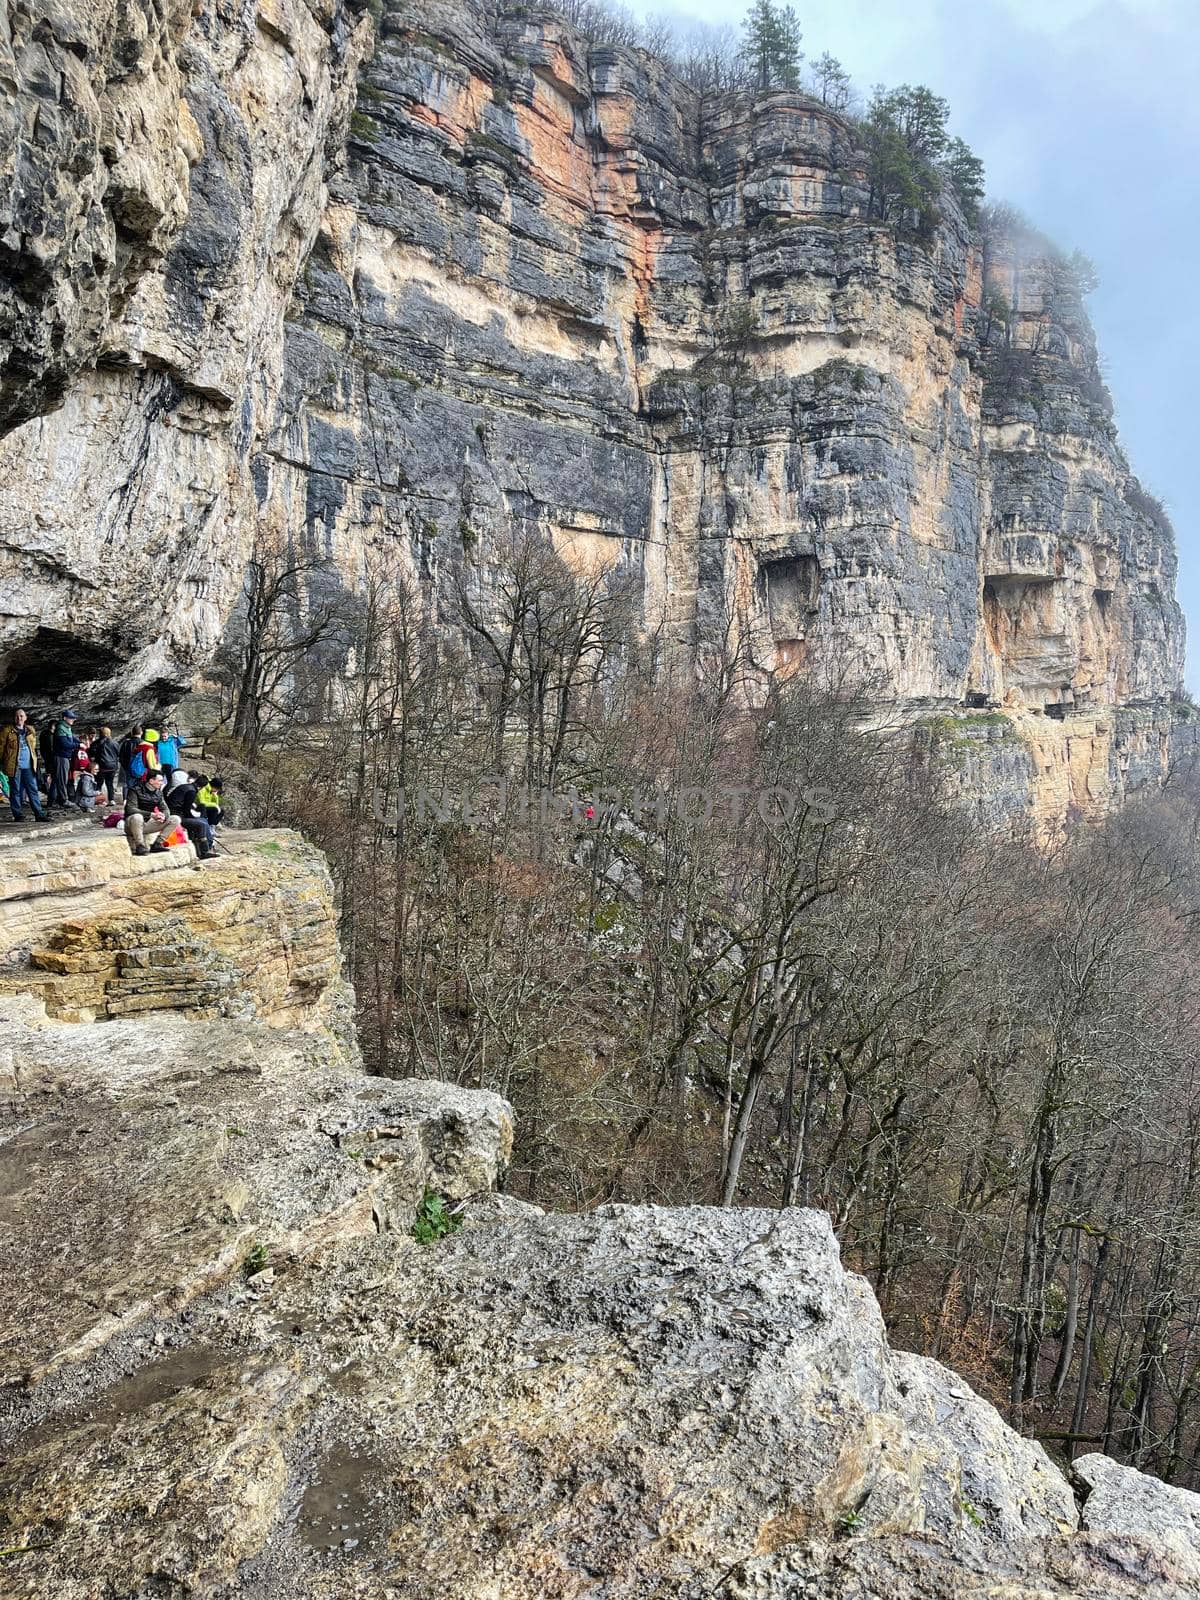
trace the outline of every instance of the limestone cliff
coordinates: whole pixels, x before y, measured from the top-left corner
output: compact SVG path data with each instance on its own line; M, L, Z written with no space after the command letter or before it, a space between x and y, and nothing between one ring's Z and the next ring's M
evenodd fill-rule
M265 417L278 401L283 312L312 242L372 19L352 0L269 0L247 5L99 1L64 7L51 0L18 0L0 37L0 74L5 90L0 136L0 426L22 422L0 444L0 656L9 693L41 704L71 695L97 706L142 689L161 704L175 698L216 644L253 534L252 462Z
M570 559L615 565L633 575L646 619L693 652L733 629L762 671L827 656L853 660L908 717L959 713L993 812L1100 810L1169 763L1183 644L1171 530L1120 454L1078 283L1062 258L1018 229L975 235L948 199L933 237L912 239L867 218L864 163L845 121L798 95L701 97L641 52L589 45L545 8L483 0L385 0L373 27L332 2L316 14L282 0L235 24L216 9L133 33L122 58L165 106L178 91L191 109L170 132L124 133L120 77L87 100L76 68L42 86L60 57L103 64L116 21L63 45L49 28L16 61L27 104L54 102L57 137L115 150L122 182L90 176L72 207L60 195L63 151L20 128L11 194L42 197L19 235L33 305L9 303L8 415L37 414L0 444L9 489L0 534L6 598L0 631L8 685L105 699L141 688L167 698L211 653L255 525L335 559L352 587L375 549L402 550L435 599L463 560L486 565L514 529L541 528ZM970 713L1001 708L1014 740L993 770L990 738ZM78 296L79 256L97 236L112 241L95 284Z

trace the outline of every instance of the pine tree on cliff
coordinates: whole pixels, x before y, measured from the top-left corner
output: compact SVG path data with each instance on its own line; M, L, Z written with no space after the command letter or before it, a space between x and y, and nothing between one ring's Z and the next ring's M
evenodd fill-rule
M966 220L974 226L979 220L984 193L984 163L961 138L954 138L949 143L943 164L943 168L956 195Z
M761 90L798 88L802 55L800 49L801 34L798 17L792 5L776 5L772 0L755 0L744 22L745 31L742 52L749 68L754 86Z
M875 88L866 116L859 126L867 153L870 187L869 214L899 224L914 224L922 231L930 231L936 222L938 197L948 180L969 222L977 221L983 193L983 164L960 138L951 139L947 131L948 103L924 86L904 85L896 89Z

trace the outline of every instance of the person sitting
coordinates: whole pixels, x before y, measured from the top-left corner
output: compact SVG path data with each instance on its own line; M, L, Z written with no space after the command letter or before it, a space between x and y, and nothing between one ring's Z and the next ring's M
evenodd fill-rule
M86 733L79 737L78 745L71 758L69 769L68 797L72 805L78 804L78 782L81 772L90 771L90 739Z
M162 842L164 835L169 836L180 824L180 819L169 812L163 793L162 773L154 772L131 782L126 793L124 812L124 828L133 854L139 856L151 853L165 853L168 847ZM145 840L152 836L155 841L148 849Z
M74 802L80 811L86 815L93 815L98 791L95 775L88 766L80 770L77 777L74 793Z
M175 768L174 781L166 794L166 805L171 812L178 816L185 831L196 849L198 859L203 861L212 858L216 853L212 827L198 805L196 785L190 781L188 773L183 768Z
M207 777L203 774L198 774L195 779L197 790L197 801L202 813L213 827L222 822L223 814L222 796L223 782L221 776Z
M0 769L8 780L9 790L8 796L14 823L23 822L23 802L27 799L37 821L49 820L40 803L37 779L39 752L35 730L30 726L24 709L16 708L13 721L0 732Z

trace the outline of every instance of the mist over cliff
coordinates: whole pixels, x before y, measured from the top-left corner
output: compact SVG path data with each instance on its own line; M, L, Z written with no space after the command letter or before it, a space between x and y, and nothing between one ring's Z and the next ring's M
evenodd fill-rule
M733 637L758 677L841 655L907 713L1002 709L1025 741L1025 769L990 778L1000 812L1101 808L1166 769L1184 645L1170 526L1123 457L1071 259L1002 214L970 227L947 192L935 223L917 235L871 215L864 154L844 117L801 93L701 95L641 50L591 44L548 9L484 2L306 8L275 0L238 20L97 10L69 22L17 12L10 51L15 84L3 188L9 273L0 297L4 418L0 670L11 695L105 706L177 698L211 659L257 536L331 559L352 592L379 551L401 556L438 611L457 572L488 573L506 540L539 533L572 562L614 569L636 587L643 624L693 655Z

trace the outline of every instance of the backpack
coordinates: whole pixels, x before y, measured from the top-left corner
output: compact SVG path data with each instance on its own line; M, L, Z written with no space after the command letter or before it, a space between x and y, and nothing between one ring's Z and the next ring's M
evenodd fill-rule
M148 770L146 759L143 751L139 748L132 753L129 764L129 771L131 778L140 780L147 776Z

